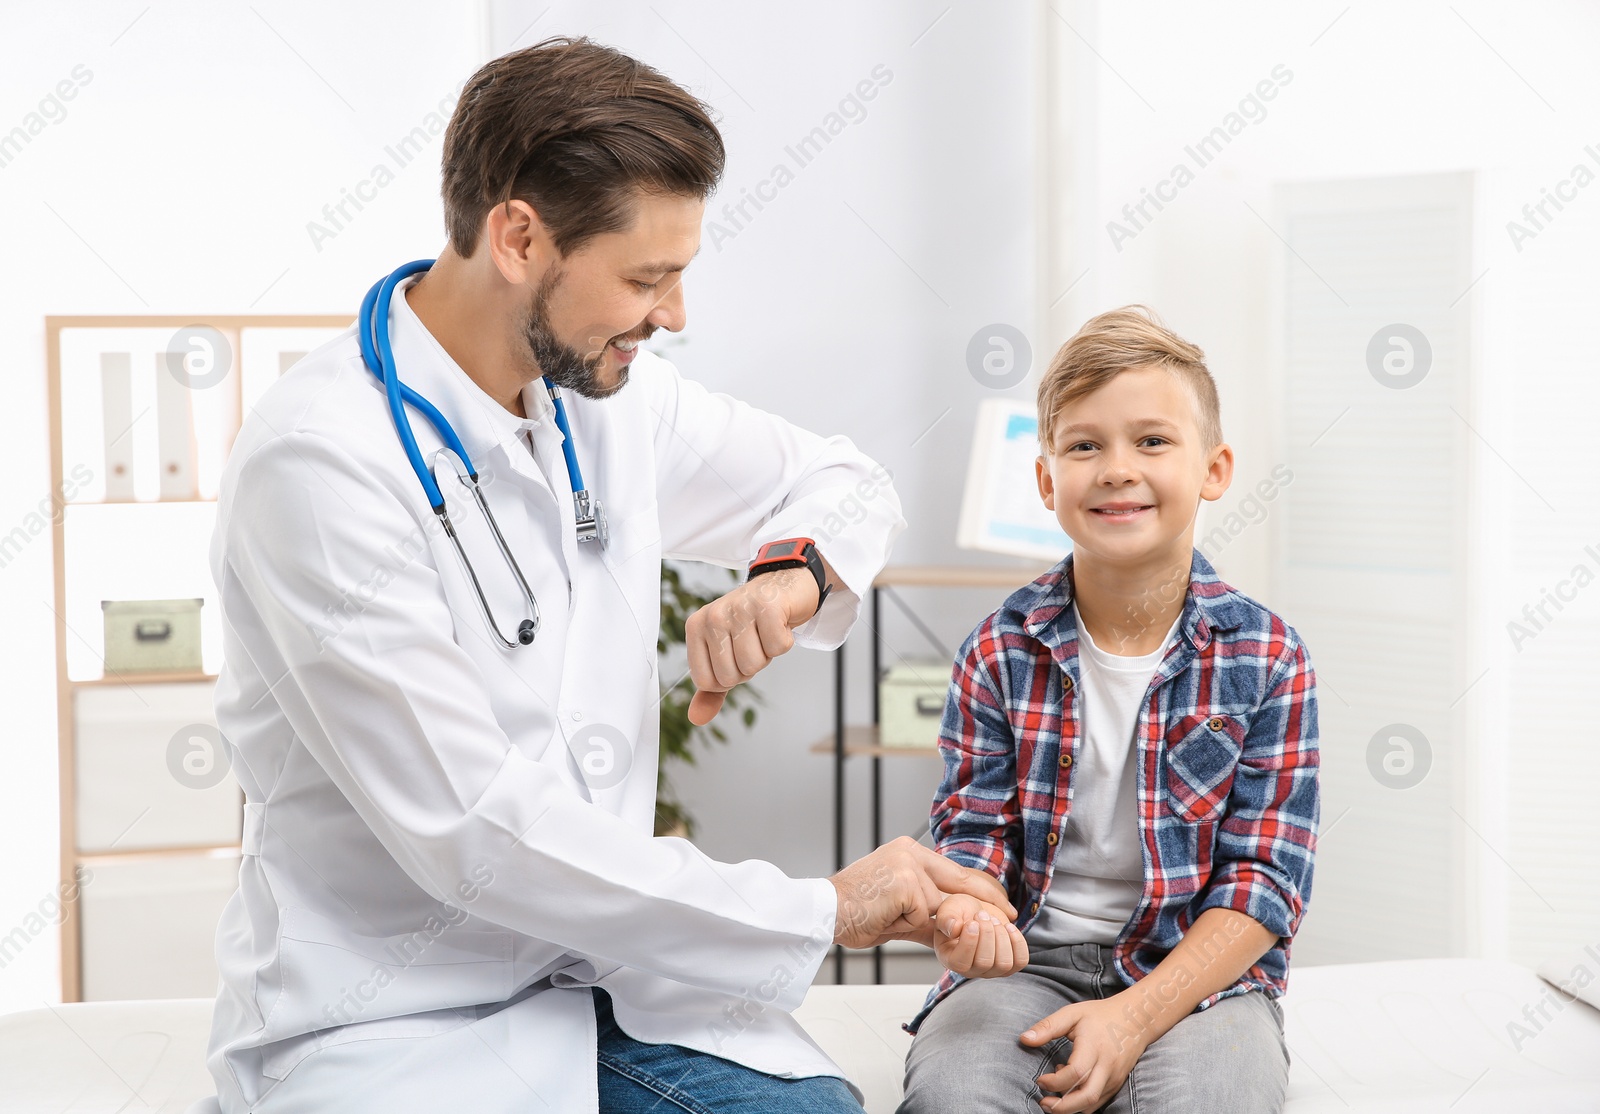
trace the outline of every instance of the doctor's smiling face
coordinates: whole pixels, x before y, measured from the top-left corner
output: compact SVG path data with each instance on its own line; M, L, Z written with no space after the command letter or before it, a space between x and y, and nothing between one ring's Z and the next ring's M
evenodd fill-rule
M505 409L525 418L522 392L542 375L575 394L602 399L624 387L637 344L658 329L679 330L686 323L681 276L699 246L704 203L722 177L726 149L706 105L658 71L603 44L559 36L488 62L465 83L445 133L440 182L447 242L429 273L406 289L406 299L427 329L469 377Z
M508 203L526 209L527 235L546 242L529 256L545 256L544 271L523 281L534 289L520 327L529 377L544 374L560 387L590 398L605 398L624 387L637 345L662 328L675 332L683 328L687 319L681 277L698 249L704 202L699 198L639 191L632 224L620 231L597 235L563 257L555 254L553 241L541 236L537 214L523 202ZM513 273L525 266L530 273L537 265L531 257L526 263L500 267ZM496 230L491 216L490 243L507 230Z

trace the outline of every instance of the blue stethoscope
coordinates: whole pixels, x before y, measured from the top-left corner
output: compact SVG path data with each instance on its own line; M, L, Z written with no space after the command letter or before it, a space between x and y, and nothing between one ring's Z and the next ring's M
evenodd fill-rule
M506 649L532 644L542 622L537 600L508 546L489 507L469 455L446 418L428 400L400 381L395 368L388 323L392 294L399 283L414 274L430 269L434 260L418 260L402 265L368 291L360 308L358 334L362 356L370 371L383 384L398 437L434 512L454 546L470 578L486 622L498 640ZM408 402L429 420L453 456L459 482L468 487L487 522L497 546L528 603L532 613L518 624L515 639L506 638L496 623L483 590L447 512L444 499L430 467L424 463L403 404ZM572 490L578 541L605 545L607 532L603 509L584 486L560 389L545 376L544 383L553 404L556 424L563 436L563 451Z

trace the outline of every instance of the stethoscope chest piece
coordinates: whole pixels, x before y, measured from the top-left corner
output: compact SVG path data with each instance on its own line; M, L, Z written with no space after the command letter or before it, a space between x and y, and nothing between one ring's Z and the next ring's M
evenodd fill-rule
M574 493L574 507L576 534L579 543L596 542L602 549L606 546L609 537L607 520L603 508L598 499L593 499L587 490L581 490Z

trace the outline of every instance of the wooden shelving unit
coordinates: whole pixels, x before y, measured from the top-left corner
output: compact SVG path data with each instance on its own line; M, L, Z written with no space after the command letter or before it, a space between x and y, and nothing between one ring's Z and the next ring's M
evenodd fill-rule
M214 506L215 500L201 496L198 486L194 493L142 500L121 498L96 500L62 499L61 511L52 517L55 637L60 795L60 882L63 893L73 892L80 869L117 869L129 864L175 864L237 859L240 844L201 839L121 848L111 846L80 848L80 779L91 771L79 768L79 703L83 696L126 688L135 693L151 691L149 686L213 686L217 675L203 671L127 672L73 678L69 669L69 645L82 635L68 626L68 520L83 507L113 505L145 507L179 503ZM242 360L246 331L260 329L338 331L350 325L351 317L332 315L199 315L185 316L52 316L46 318L51 492L63 495L68 474L64 455L63 332L71 330L182 330L196 325L212 327L231 343L231 365L215 389L232 391L224 406L226 437L219 450L224 458L243 417ZM84 1000L84 968L82 893L63 903L60 926L61 992L64 1003ZM142 536L126 540L131 552L140 544L159 544Z

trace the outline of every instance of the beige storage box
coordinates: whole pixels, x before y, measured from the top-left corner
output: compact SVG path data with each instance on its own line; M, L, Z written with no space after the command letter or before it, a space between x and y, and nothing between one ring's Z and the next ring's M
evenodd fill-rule
M107 673L201 671L200 612L203 600L197 599L102 601L104 625L104 659Z
M952 670L950 662L930 659L901 662L885 670L879 684L880 740L883 746L910 749L936 749L939 728Z

